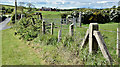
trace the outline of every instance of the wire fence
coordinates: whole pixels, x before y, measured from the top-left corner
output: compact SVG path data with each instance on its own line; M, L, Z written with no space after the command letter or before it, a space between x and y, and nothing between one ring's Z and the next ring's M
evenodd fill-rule
M82 43L82 42L85 38L86 32L88 28L89 30L89 25L88 24L84 25L84 23L81 28L80 26L80 22L79 24L78 18L70 18L68 21L65 17L64 19L58 18L51 18L53 19L49 18L47 18L42 20L45 20L46 24L48 24L49 27L50 25L50 23L54 23L54 29L55 33L53 35L57 33L58 35L60 29L61 31L61 36L60 34L61 38L67 37L69 35L70 37L70 25L73 24L74 26L74 30L73 34L75 35L71 36L74 38L74 42L78 43L80 46ZM107 47L108 47L108 50L111 55L114 56L116 55L116 50L120 51L118 50L120 47L118 47L120 45L118 45L120 42L117 41L120 41L120 40L117 39L119 39L117 33L120 31L117 31L117 28L120 27L120 24L116 25L112 25L112 24L107 26L106 24L104 27L104 23L102 26L100 23L99 31L100 31L105 42ZM117 48L116 46L117 45Z
M51 18L53 19L49 18L47 18L42 20L45 20L46 23L49 24L53 22L55 26L55 29L57 29L57 31L62 30L62 35L69 35L69 28L70 24L74 24L74 37L75 41L79 40L83 40L86 32L87 30L88 28L89 30L89 26L87 25L83 25L80 29L79 24L81 23L78 23L78 18L70 18L68 21L65 17L64 19L58 18ZM117 28L113 30L109 30L111 29L110 28L112 29L112 27L111 27L110 26L108 31L107 29L109 28L107 28L104 26L103 26L98 30L101 31L102 31L103 36L105 40L107 39L105 38L107 38L109 42L106 44L116 44L115 40L116 42L117 40ZM110 35L112 36L110 36L106 35L105 33L108 33ZM114 37L114 39L110 39L113 35ZM108 41L104 41L106 42Z

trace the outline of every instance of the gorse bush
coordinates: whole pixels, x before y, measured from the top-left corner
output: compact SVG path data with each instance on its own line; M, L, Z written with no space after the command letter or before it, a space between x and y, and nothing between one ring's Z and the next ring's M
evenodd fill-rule
M83 15L82 19L84 20L82 21L84 24L95 23L93 22L102 23L106 23L110 22L109 16L105 14L103 14L99 12L93 12L95 13L91 13L87 14L89 13Z
M28 41L31 41L37 37L39 33L40 35L41 31L41 25L42 21L35 18L29 17L30 18L26 18L20 19L20 21L16 23L15 22L15 27L16 31L15 34L19 34L20 36L20 40L21 38Z
M89 11L91 10L83 11L81 13L81 17L82 19L81 20L83 24L97 23L95 22L99 23L103 23L101 24L105 23L114 22L119 22L120 20L117 18L120 18L120 14L119 14L118 10L112 9L110 10L103 10ZM71 13L65 13L61 14L61 18L66 19L67 18L67 20L72 20L67 17L69 17L73 18L77 18L78 20L79 17L79 13L81 12L77 11L75 11ZM77 20L76 20L77 23L79 21ZM66 21L65 19L64 21Z

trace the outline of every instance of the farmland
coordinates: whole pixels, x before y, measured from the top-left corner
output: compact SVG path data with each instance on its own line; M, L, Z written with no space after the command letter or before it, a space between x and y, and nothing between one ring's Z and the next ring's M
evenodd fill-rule
M69 29L70 23L68 24L61 24L61 14L64 13L66 14L67 12L61 11L60 12L54 11L34 11L29 14L33 16L29 17L25 17L21 19L16 23L12 24L13 27L10 29L5 30L1 31L0 32L2 32L2 64L5 65L110 65L108 61L104 58L99 47L97 54L92 54L94 55L89 54L89 45L87 44L86 48L85 48L81 50L80 47L83 39L84 39L86 32L89 27L89 24L86 24L82 23L82 27L79 27L79 23L75 23L74 28L74 35L72 36L73 37L69 36ZM117 58L116 53L117 35L118 22L109 22L107 23L99 23L99 30L101 33L105 42L109 52L112 57L113 61L113 65L119 65L120 63L120 58ZM51 26L46 26L46 34L42 34L42 21L39 19L37 19L37 15L32 15L36 12L41 12L43 17L43 21L44 19L46 24L47 25L53 22L54 24L54 32L52 36L50 33L51 31L49 27ZM61 35L61 39L62 38L60 42L58 42L58 31L60 30L62 31ZM91 15L96 17L98 15L96 14L94 15L90 14L91 17ZM35 22L35 23L30 19L34 18ZM94 21L94 19L93 17L93 20L89 21L90 22ZM69 13L73 13L71 12L69 12ZM99 19L97 18L95 18L95 19ZM30 23L27 23L28 22Z

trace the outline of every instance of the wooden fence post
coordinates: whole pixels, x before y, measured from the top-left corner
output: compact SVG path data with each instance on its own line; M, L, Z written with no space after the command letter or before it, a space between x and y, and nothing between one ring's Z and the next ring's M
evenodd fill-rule
M120 38L119 40L120 36L120 29L118 27L117 30L117 49L116 53L118 57L119 59L120 57Z
M69 35L72 36L74 35L74 24L71 24L69 27Z
M60 42L61 38L61 30L59 30L58 33L58 42Z
M82 26L81 23L81 12L79 12L79 18L78 22L80 23L80 28Z
M43 19L42 24L42 33L45 34L45 21Z
M53 28L54 24L55 23L51 23L51 35L53 35L53 30L54 26Z
M89 53L92 53L97 51L98 49L98 44L94 36L93 37L93 32L94 30L98 31L98 24L96 23L90 23L89 30Z

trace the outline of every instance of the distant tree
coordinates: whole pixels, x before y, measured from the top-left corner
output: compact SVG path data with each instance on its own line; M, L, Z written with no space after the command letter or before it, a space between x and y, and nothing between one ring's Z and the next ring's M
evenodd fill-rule
M27 5L29 9L30 12L32 9L32 8L36 8L34 7L36 6L31 3L27 3Z
M23 14L24 8L24 4L26 3L22 2L19 2L19 11L20 9Z
M120 7L119 5L117 9L120 11Z
M115 9L117 7L115 5L111 8Z
M32 8L32 4L31 3L27 3L28 8Z

